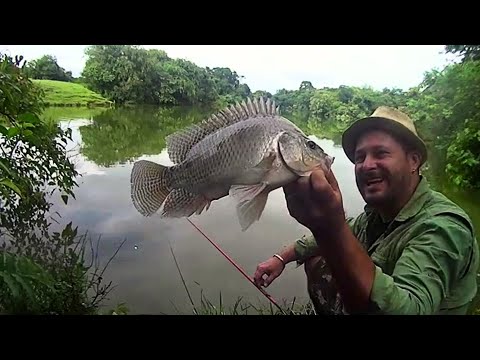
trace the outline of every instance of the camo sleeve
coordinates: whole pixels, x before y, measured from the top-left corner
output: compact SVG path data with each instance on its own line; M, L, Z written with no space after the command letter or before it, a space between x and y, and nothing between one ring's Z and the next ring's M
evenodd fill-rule
M312 256L316 255L318 247L315 239L313 235L309 234L310 235L305 235L295 241L294 246L294 250L296 255L297 261L296 260L297 267L302 265L305 261L307 259ZM346 219L347 223L354 233L357 226L356 223L356 218L350 217Z

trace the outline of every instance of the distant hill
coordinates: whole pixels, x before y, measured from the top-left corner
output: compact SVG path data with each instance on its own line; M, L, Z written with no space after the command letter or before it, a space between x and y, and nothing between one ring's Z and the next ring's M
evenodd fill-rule
M110 106L111 102L100 95L88 89L84 86L78 83L66 82L51 80L31 80L36 84L40 86L45 92L45 101L48 106Z

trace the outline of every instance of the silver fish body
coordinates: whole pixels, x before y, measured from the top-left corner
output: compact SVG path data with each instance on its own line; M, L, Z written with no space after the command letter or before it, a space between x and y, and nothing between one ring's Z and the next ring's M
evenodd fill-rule
M167 145L169 156L176 165L168 167L144 160L136 162L133 167L131 179L132 201L138 211L146 216L152 215L163 206L161 217L188 217L195 213L200 214L208 209L212 201L231 195L237 202L237 214L242 230L245 231L254 221L259 220L267 201L269 192L285 185L301 176L308 175L313 169L318 168L328 171L332 163L333 159L291 122L280 115L273 102L261 98L232 106L212 116L203 122L167 137Z

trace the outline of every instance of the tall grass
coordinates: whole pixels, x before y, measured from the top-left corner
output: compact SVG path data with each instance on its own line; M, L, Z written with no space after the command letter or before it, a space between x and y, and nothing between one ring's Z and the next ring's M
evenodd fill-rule
M283 305L280 305L281 310L276 307L271 303L267 305L260 304L256 305L251 301L245 300L241 297L238 297L233 306L227 307L223 304L221 291L219 295L219 300L217 304L213 302L205 297L202 289L200 299L200 305L197 310L197 315L314 315L315 311L312 304L309 302L305 304L297 304L295 297L291 303L283 299Z

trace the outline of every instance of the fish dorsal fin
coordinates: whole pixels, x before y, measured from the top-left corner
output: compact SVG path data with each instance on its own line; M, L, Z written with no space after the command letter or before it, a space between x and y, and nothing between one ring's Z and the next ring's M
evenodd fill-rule
M173 163L178 164L185 160L188 153L193 146L209 135L220 129L241 121L260 116L274 116L280 114L279 109L270 98L266 99L262 97L253 99L249 98L245 101L237 103L219 111L200 123L174 133L166 137L166 143L169 157Z

